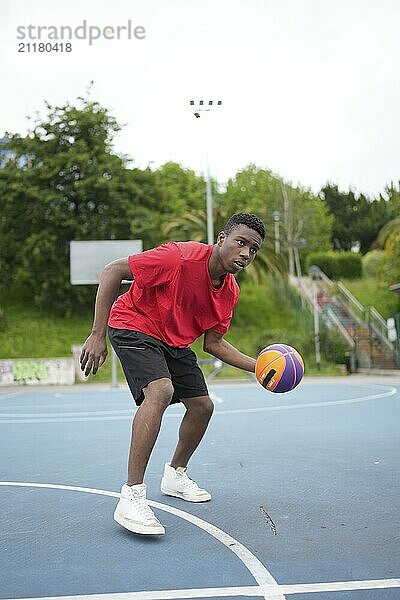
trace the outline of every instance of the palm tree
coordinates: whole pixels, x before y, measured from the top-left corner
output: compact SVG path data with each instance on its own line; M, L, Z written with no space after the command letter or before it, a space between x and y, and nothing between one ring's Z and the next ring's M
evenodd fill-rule
M184 240L191 240L205 242L207 236L206 211L201 209L178 215L165 222L161 225L162 234L165 239ZM266 274L270 274L282 276L287 272L287 266L282 259L276 256L270 244L266 242L258 253L257 260L248 268L243 276L251 278L253 282L257 284L261 283ZM219 223L223 222L220 217Z
M203 242L206 240L207 233L206 214L204 210L194 209L195 210L178 215L172 216L169 220L164 222L161 226L161 230L164 238L179 241L191 240Z

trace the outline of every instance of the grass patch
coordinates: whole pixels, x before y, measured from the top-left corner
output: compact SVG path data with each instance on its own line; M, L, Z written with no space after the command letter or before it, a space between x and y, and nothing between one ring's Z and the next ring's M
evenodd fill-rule
M285 284L270 279L258 287L244 282L231 326L226 339L247 355L256 356L261 349L270 344L280 342L294 346L303 356L306 366L306 373L317 374L314 355L312 316L307 311L303 311L298 297L294 291ZM71 345L82 345L89 333L92 325L92 311L63 318L53 316L38 309L14 301L8 303L3 299L1 310L0 337L0 358L38 358L67 357L72 355ZM110 353L105 364L96 375L89 378L89 382L108 382L112 379ZM326 347L326 355L321 364L321 374L340 374L340 368L331 360L332 352ZM232 367L225 367L217 377L237 377L249 378L248 374ZM198 339L192 346L199 358L213 358L202 351L202 339ZM206 374L212 370L212 366L204 365ZM336 362L344 362L339 351ZM123 374L119 365L119 380L123 381Z
M241 286L240 298L226 339L244 353L255 357L262 348L274 343L283 343L295 347L304 358L306 374L314 374L333 375L343 373L337 363L344 364L344 354L347 349L341 339L336 338L333 351L332 342L321 323L321 340L323 357L320 371L317 370L314 349L314 334L312 316L307 310L303 310L300 298L294 290L282 281L270 279L260 286L245 284ZM241 377L248 378L248 374L232 367L226 367L216 376L221 378L228 377ZM193 346L199 357L211 357L202 351L202 342L198 339Z
M3 300L2 311L2 325L0 329L0 359L72 357L72 345L82 345L90 331L93 317L91 313L74 315L70 317L54 317L36 308L23 305L16 302L6 305ZM89 378L88 382L106 382L111 381L111 362L109 356L107 362L96 375ZM123 374L119 365L119 377L122 381Z
M344 280L343 283L357 299L366 307L374 306L382 315L386 319L400 312L400 294L389 291L388 286L377 279L371 278L365 278L358 280Z

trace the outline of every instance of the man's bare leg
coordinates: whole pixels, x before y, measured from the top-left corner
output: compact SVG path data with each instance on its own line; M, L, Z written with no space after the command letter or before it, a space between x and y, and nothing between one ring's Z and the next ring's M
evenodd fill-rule
M173 387L169 378L161 378L150 383L143 389L145 398L137 411L133 421L131 442L128 465L128 486L142 483L147 465L159 432L164 411L170 403L173 395Z
M208 396L197 397L197 398L185 399L181 400L187 409L180 426L179 433L179 440L177 446L170 464L174 467L186 467L190 458L198 446L205 433L212 415L214 406L212 401Z

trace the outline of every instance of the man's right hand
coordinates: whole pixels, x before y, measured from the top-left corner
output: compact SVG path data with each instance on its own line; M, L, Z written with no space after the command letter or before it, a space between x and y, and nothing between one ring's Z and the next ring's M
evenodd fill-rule
M80 357L80 361L81 369L87 377L92 372L94 376L97 372L97 371L104 363L106 359L108 351L105 336L101 336L91 333L84 343Z

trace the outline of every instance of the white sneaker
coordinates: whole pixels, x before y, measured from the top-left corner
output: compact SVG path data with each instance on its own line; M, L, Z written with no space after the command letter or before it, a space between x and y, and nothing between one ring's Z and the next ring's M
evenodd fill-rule
M164 473L161 483L161 491L167 495L180 498L190 502L203 502L211 500L211 495L205 490L199 488L197 484L186 475L186 468L178 467L177 471L166 462L165 466Z
M140 534L156 534L160 535L165 533L165 529L155 516L148 504L146 498L146 485L142 483L137 485L129 486L125 484L122 486L120 499L114 513L114 520L127 529L132 532Z

